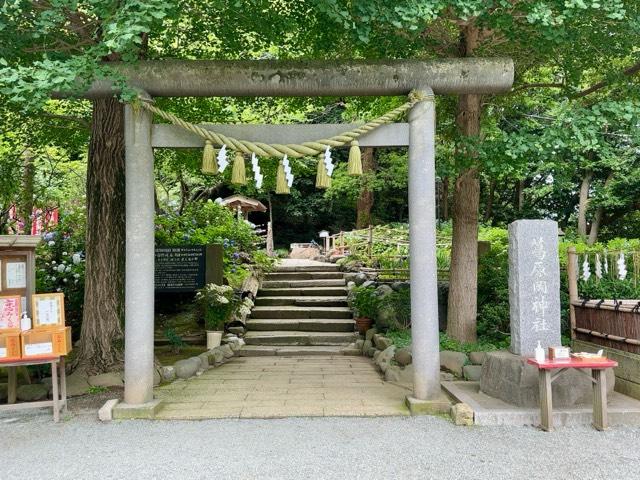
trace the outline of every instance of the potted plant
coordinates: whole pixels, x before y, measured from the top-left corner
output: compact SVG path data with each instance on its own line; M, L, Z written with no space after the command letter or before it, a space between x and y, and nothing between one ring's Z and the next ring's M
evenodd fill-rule
M207 349L209 350L220 345L224 330L225 324L233 312L236 303L235 301L233 288L226 285L207 284L204 288L198 291L196 295L196 300L201 307L204 318L205 328L207 335Z
M375 288L369 287L355 287L352 296L352 307L354 311L356 326L359 333L364 335L368 329L370 329L377 311L378 303L378 298L376 294Z

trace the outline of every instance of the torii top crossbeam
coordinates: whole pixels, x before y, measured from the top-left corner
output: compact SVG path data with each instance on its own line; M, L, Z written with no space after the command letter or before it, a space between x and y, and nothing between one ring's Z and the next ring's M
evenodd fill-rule
M199 60L169 60L143 61L133 65L113 63L108 65L125 75L130 86L138 88L153 97L218 96L325 96L344 95L348 96L403 95L414 89L428 86L437 94L484 94L504 92L510 89L513 82L514 67L511 59L460 58L440 60L405 60L291 61L269 60L233 61ZM113 95L112 83L102 80L94 83L84 96L96 97Z

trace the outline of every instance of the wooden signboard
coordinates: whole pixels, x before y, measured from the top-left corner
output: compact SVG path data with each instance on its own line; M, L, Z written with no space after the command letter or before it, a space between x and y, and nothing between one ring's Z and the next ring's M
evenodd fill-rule
M0 331L19 331L20 329L21 303L21 298L18 294L13 296L0 296Z
M36 294L32 295L33 329L43 329L55 327L65 327L64 297L64 293L46 293L44 294Z
M35 293L35 248L41 241L41 236L23 235L0 235L0 296L13 296L18 295L21 299L21 311L29 311L30 306L27 300L31 295Z

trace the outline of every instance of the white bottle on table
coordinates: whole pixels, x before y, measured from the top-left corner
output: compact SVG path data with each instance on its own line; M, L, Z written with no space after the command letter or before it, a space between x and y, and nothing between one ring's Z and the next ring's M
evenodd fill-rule
M546 358L544 349L541 345L541 341L538 341L537 346L535 349L535 360L538 362L544 362Z
M20 325L21 331L26 331L31 329L32 325L32 321L30 317L28 316L26 312L23 312L20 322Z

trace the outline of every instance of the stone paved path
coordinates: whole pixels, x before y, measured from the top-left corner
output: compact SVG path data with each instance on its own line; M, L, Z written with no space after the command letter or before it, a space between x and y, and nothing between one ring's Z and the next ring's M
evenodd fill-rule
M163 399L163 406L157 417L163 419L252 418L270 418L304 416L405 416L410 414L404 404L404 397L410 392L405 388L384 382L369 358L342 356L270 357L236 357L226 364L185 381L180 381L154 389L157 398Z

